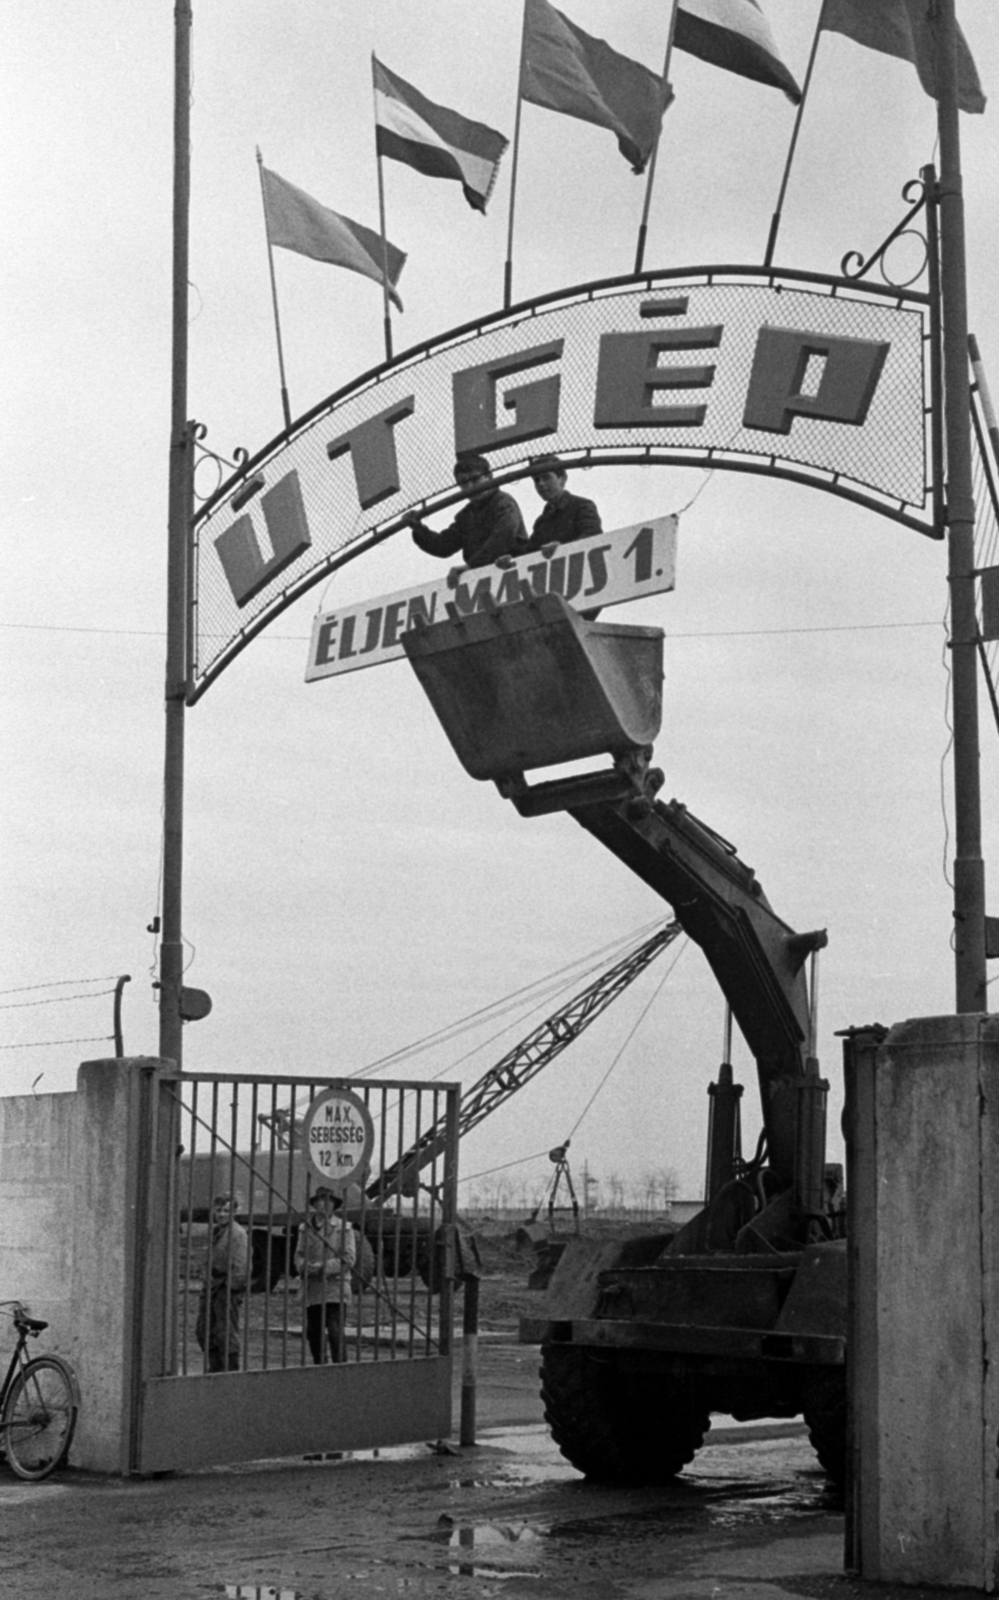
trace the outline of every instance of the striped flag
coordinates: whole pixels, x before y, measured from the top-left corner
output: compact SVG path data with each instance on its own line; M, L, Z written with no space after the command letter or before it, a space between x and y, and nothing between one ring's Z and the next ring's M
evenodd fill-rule
M922 86L929 96L936 98L936 69L937 45L929 0L827 0L821 19L821 29L840 33L865 47L909 61L915 65ZM961 111L983 113L986 103L975 64L963 34L957 26L958 101Z
M642 172L656 144L663 114L671 96L660 77L642 64L614 50L602 40L589 35L545 0L525 0L525 21L520 93L523 100L610 129L617 137L619 148L636 174Z
M489 127L436 104L372 57L375 96L376 144L378 154L407 164L426 176L453 179L460 182L470 207L484 213L498 173L499 163L508 142L503 135Z
M355 271L379 283L383 282L383 248L380 234L326 207L270 170L261 167L261 174L267 235L270 244L291 250L314 259ZM407 255L386 241L388 294L400 311L404 308L395 288Z
M782 61L768 23L757 0L679 0L676 16L674 40L675 47L697 56L706 62L757 81L780 88L794 104L801 102L801 92L794 78Z

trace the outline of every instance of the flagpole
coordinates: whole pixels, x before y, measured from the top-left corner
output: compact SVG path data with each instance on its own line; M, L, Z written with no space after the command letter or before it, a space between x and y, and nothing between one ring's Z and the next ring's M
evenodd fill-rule
M638 233L634 271L637 275L642 271L652 193L656 167L658 150L662 132L662 117L660 123L649 161L647 181L642 216ZM663 88L667 88L679 0L672 0L671 12L662 75Z
M504 310L511 306L512 292L512 259L515 201L520 138L523 82L526 48L527 28L527 0L524 1L521 48L511 170L511 181L508 223L507 249L504 273Z
M767 268L771 266L781 221L782 209L796 148L801 123L816 57L825 9L825 0L822 0L802 89L801 99L798 106L781 184L775 210L772 217L763 265Z
M276 336L282 403L286 430L291 429L291 417L288 391L286 381L274 262L267 208L267 200L264 182L264 172L261 152L258 145L256 151L265 221L265 231L267 242L269 268Z
M954 0L939 0L936 14L938 126L941 172L937 189L943 314L944 416L947 466L946 505L951 624L953 756L955 836L953 899L956 1012L978 1013L987 1011L984 863L982 859L980 769L977 693L977 625L974 539L975 517L968 377L967 294L958 97L957 28Z
M391 361L393 356L389 286L388 253L382 157L377 145L378 115L377 92L375 75L376 57L372 51L372 82L376 139L376 158L378 185L380 226L382 249L382 259L383 317L386 360Z
M383 318L386 360L391 361L393 356L389 291L388 257L386 227L383 170L381 153L376 153L378 181L380 224L382 247L382 281L384 314Z

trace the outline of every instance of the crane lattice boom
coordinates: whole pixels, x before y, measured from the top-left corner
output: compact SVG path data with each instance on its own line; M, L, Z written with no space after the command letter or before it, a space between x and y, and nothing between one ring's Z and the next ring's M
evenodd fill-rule
M477 1125L567 1048L683 931L679 923L672 920L562 1006L487 1071L462 1098L458 1122L459 1139ZM385 1169L366 1191L373 1198L384 1198L394 1191L408 1192L415 1183L420 1170L442 1152L445 1136L443 1124L437 1121L394 1163Z

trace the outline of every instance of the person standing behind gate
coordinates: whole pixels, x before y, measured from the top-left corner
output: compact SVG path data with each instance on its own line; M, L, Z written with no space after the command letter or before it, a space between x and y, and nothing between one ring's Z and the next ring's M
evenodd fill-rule
M354 1231L342 1211L343 1199L328 1188L318 1188L313 1195L312 1210L308 1223L300 1229L294 1261L300 1275L306 1337L314 1364L324 1362L324 1347L328 1340L331 1362L343 1361L343 1310L352 1300L351 1273L356 1261L357 1249Z
M213 1205L208 1255L195 1327L198 1344L207 1356L207 1371L214 1372L240 1370L240 1315L247 1288L249 1271L249 1244L246 1230L236 1221L235 1214L241 1203L238 1194L216 1195Z

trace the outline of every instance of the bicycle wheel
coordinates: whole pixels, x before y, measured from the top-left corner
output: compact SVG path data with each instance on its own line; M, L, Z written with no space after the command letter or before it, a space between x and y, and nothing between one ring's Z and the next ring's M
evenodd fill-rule
M67 1366L56 1357L42 1356L30 1361L19 1371L10 1388L0 1425L7 1461L16 1475L29 1480L44 1479L63 1462L69 1450L78 1411L74 1381Z

